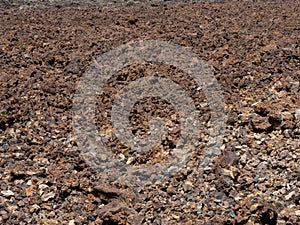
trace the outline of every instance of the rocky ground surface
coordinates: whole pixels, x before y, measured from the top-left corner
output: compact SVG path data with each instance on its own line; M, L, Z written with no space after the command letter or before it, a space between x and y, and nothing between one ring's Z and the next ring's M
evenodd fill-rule
M0 1L0 167L0 224L121 224L248 224L291 225L300 224L300 111L299 81L300 77L300 1L278 2L224 2L152 3L92 4L52 2L43 6L24 1L14 2ZM157 98L144 99L134 106L131 117L132 131L143 135L149 131L148 124L150 118L157 115L167 118L169 133L158 149L132 159L133 152L114 137L109 114L117 92L136 78L154 75L169 77L185 88L195 102L201 123L199 142L190 159L184 167L162 182L150 183L135 187L114 183L103 178L101 172L94 169L84 160L74 137L72 125L72 107L74 94L81 77L97 56L123 44L139 40L158 40L178 44L192 51L211 66L215 77L219 81L226 106L227 119L224 128L224 136L220 154L204 167L201 163L209 138L210 112L205 95L184 72L169 64L148 62L131 65L120 71L105 84L105 93L99 96L97 123L100 134L106 136L105 144L113 156L127 158L127 163L141 167L162 160L165 152L172 152L180 134L178 116L172 105Z

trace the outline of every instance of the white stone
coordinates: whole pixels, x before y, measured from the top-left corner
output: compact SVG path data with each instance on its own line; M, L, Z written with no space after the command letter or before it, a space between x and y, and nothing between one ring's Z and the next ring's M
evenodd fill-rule
M6 191L1 191L1 194L6 197L14 196L14 192L13 192L10 190L4 190Z

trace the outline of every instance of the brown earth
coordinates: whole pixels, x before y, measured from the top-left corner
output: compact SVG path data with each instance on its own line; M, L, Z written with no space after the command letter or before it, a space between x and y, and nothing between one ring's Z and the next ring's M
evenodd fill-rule
M300 117L297 113L300 108L299 88L300 72L300 1L278 2L250 2L128 3L112 5L108 4L58 3L32 6L21 2L13 4L1 0L0 5L0 166L0 224L204 224L291 224L300 224L300 149L299 145L300 131ZM93 169L83 158L74 137L72 125L72 107L74 94L81 77L97 56L129 42L140 40L159 40L181 45L193 52L211 66L215 77L221 86L226 106L227 119L221 154L213 159L211 164L205 167L199 166L207 145L210 114L205 95L184 72L170 65L147 62L129 66L115 75L105 86L105 93L99 96L96 122L101 133L113 133L109 113L117 92L136 78L157 74L171 78L186 89L200 112L201 134L197 147L186 166L161 183L150 183L137 187L117 184L104 179L99 171ZM142 166L163 160L162 152L171 152L177 142L180 132L178 117L172 105L157 98L148 98L136 104L132 110L132 132L143 135L148 131L149 118L157 115L167 118L172 131L157 149L143 155L138 155L131 164ZM135 153L112 136L108 136L105 143L115 156L122 155L129 158Z

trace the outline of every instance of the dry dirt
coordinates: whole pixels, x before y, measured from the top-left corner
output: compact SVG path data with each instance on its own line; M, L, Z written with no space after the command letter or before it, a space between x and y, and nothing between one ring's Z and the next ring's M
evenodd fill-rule
M300 96L299 91L300 69L300 1L278 2L174 2L99 4L94 3L54 2L43 5L42 1L31 6L27 1L11 3L1 0L0 8L0 224L175 224L263 224L267 225L300 224L300 145ZM98 98L96 123L101 134L113 133L109 113L117 92L137 78L154 75L170 77L184 88L195 101L202 123L198 145L186 166L162 182L150 183L136 187L114 183L103 178L101 172L93 169L83 158L74 137L72 125L72 107L74 94L81 77L97 56L129 42L139 40L159 40L181 45L193 52L211 66L215 77L220 84L226 106L227 119L224 128L225 135L219 156L214 157L209 165L201 166L204 151L207 146L210 111L204 94L183 71L170 65L147 62L131 65L119 72L106 83L104 93ZM162 152L172 152L180 134L178 116L172 105L158 98L149 98L137 103L131 111L132 133L143 135L149 131L148 124L149 118L157 115L167 118L172 129L158 148L148 153L138 155L130 163L141 167L163 159ZM110 134L105 140L105 144L113 156L121 155L129 158L136 154Z

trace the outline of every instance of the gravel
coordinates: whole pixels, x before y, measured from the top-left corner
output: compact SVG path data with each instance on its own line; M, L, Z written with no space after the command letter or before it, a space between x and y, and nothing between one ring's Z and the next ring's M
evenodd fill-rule
M299 92L300 70L300 32L299 1L279 2L195 2L164 4L160 3L116 5L93 5L61 3L57 6L49 3L47 10L37 7L22 7L1 1L0 6L0 217L0 224L174 224L248 224L291 225L300 224L300 146L300 97ZM211 66L214 76L220 85L226 108L227 119L224 125L224 136L219 154L206 163L205 152L209 146L210 132L213 128L210 122L211 114L205 94L184 71L165 63L144 62L131 65L116 73L104 86L105 92L98 95L96 123L104 143L112 157L119 158L124 164L145 167L169 157L180 136L178 113L169 103L158 98L145 98L133 106L131 119L132 131L143 136L149 132L149 120L154 116L165 118L168 129L165 139L156 149L144 154L138 154L116 138L110 117L110 111L118 92L132 81L142 77L155 76L169 78L181 85L193 99L199 113L200 133L196 147L186 165L164 180L135 186L128 182L113 182L85 161L74 134L72 124L72 107L74 95L81 77L97 56L129 42L140 40L160 40L180 45L193 52Z

